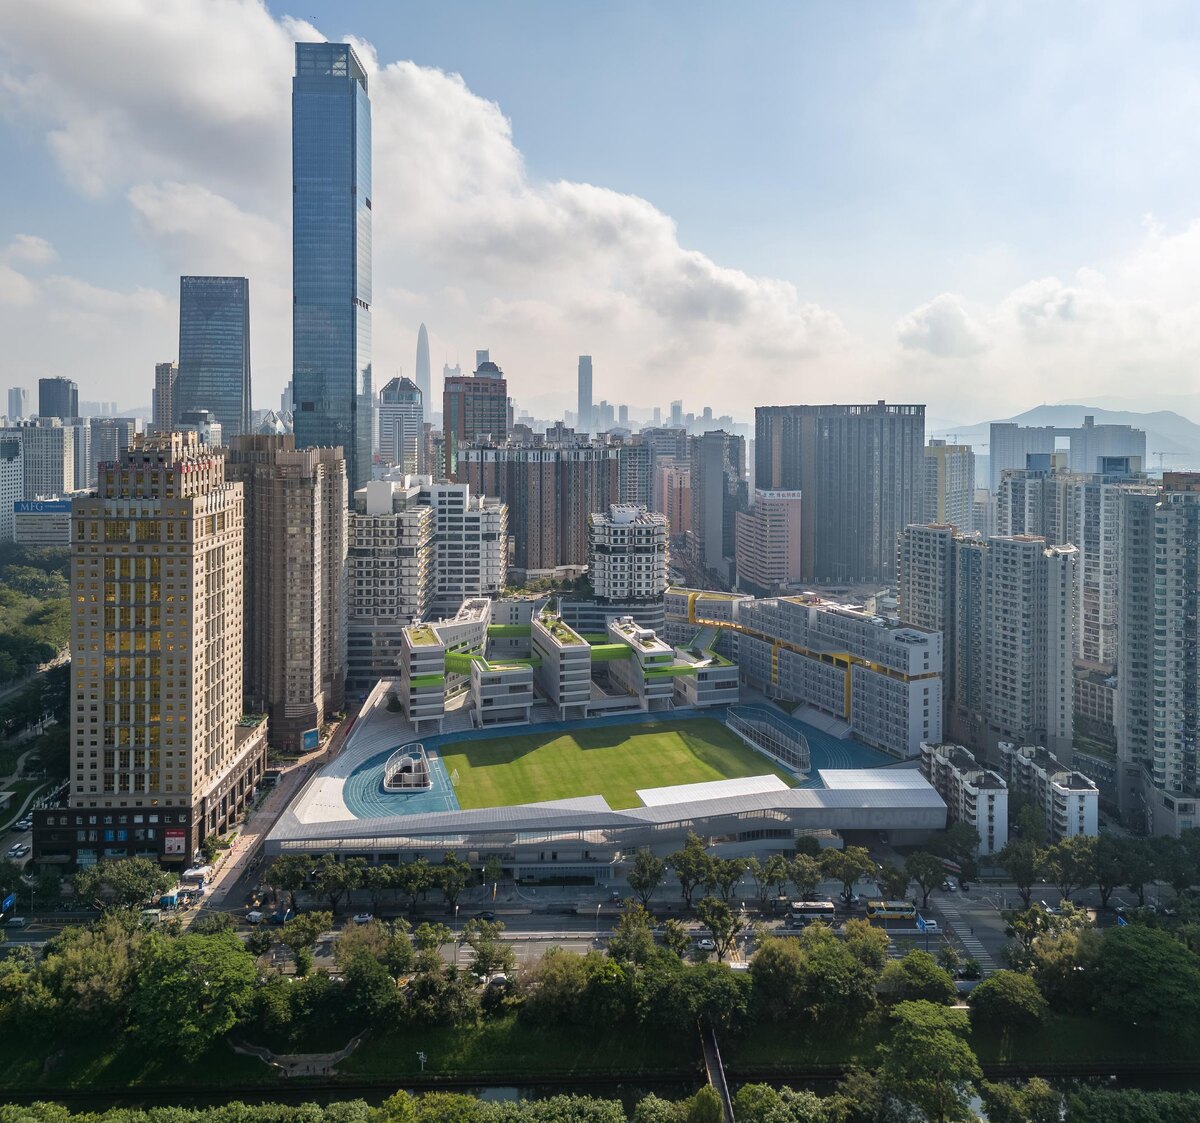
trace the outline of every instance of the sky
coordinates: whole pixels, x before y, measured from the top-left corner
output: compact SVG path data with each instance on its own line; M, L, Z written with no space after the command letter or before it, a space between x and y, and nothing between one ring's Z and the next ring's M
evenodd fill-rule
M155 362L176 357L179 274L236 274L250 277L254 405L275 406L290 369L290 90L295 40L352 40L368 68L374 127L374 382L413 372L418 324L428 324L433 362L472 364L476 348L490 348L519 404L546 418L574 406L576 356L593 355L596 397L646 410L676 400L749 420L757 403L888 400L926 402L931 427L1010 416L1045 401L1178 411L1200 420L1200 6L1188 3L1001 3L605 2L306 2L304 6L237 0L43 0L0 8L0 389L57 373L79 381L81 398L148 406Z

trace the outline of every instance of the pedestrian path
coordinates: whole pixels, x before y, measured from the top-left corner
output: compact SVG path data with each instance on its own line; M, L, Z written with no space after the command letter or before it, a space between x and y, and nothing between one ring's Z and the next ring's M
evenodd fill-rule
M969 921L964 919L961 908L956 900L944 899L939 902L941 911L946 921L946 927L952 931L969 955L978 962L985 977L1001 967L995 957L974 934Z

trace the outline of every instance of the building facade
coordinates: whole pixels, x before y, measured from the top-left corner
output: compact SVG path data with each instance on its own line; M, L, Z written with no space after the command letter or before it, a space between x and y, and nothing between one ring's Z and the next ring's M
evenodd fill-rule
M414 369L415 383L420 393L422 406L425 413L423 420L430 420L428 414L435 400L432 394L431 375L431 369L428 334L426 326L423 322L419 327Z
M690 445L691 542L694 559L700 569L715 576L726 587L735 581L737 513L748 508L748 489L745 477L745 438L717 430L692 438Z
M30 416L29 401L29 392L23 387L13 387L8 390L7 405L7 419L10 424Z
M19 436L0 431L0 542L13 541L15 532L14 505L24 498L24 469L22 441Z
M771 491L755 489L752 509L736 513L736 563L737 585L741 591L769 597L801 581L801 519L802 497L800 491Z
M975 829L980 839L978 853L981 857L991 855L1003 849L1008 840L1008 794L1006 781L996 772L983 768L969 751L958 744L925 744L921 745L921 772L946 802L949 822L962 822Z
M36 500L18 500L12 505L12 540L21 545L38 548L42 547L69 548L71 544L71 520L72 504L70 499L47 498Z
M1097 836L1099 828L1099 791L1097 785L1086 775L1068 768L1042 746L1020 746L1005 742L999 746L1004 773L1011 791L1032 804L1044 818L1046 841L1052 844L1076 835Z
M924 483L921 521L927 524L947 524L955 526L962 534L974 530L973 515L975 484L975 455L970 445L949 445L943 440L929 440L924 450Z
M423 426L424 400L420 389L411 379L394 377L381 388L378 410L380 457L383 464L395 467L406 475L415 475L424 470Z
M472 375L448 377L443 382L443 421L445 476L451 480L463 478L459 462L460 450L478 441L502 443L508 431L508 410L507 383L499 366L485 357Z
M23 471L23 498L33 500L48 496L65 496L76 490L75 449L75 426L65 426L56 418L45 418L0 430L0 437L16 438L21 442Z
M38 387L38 416L45 418L57 418L64 421L79 416L79 406L78 385L73 381L63 377L39 378Z
M251 389L249 305L249 283L246 277L182 276L180 280L179 371L172 396L172 407L176 421L184 412L206 409L221 423L225 439L250 431Z
M155 365L155 376L152 394L152 430L156 433L163 433L171 431L175 420L175 388L177 384L179 370L177 362L160 362Z
M612 504L606 512L593 512L589 518L589 575L596 598L601 601L622 602L660 600L667 586L669 553L667 519L661 514L649 511L643 506Z
M1055 453L1060 437L1068 441L1067 469L1073 472L1095 473L1100 457L1127 456L1136 458L1146 464L1146 433L1127 425L1096 425L1092 415L1087 415L1080 427L1042 426L1021 426L1013 422L995 422L991 424L989 454L990 490L997 492L1004 470L1025 468L1027 456L1031 454L1046 456Z
M577 380L577 428L580 433L591 433L593 425L593 380L592 359L591 355L582 355L578 357Z
M342 447L347 465L348 486L351 494L371 478L374 399L371 352L372 265L372 187L371 110L366 73L352 46L342 43L297 42L292 97L293 218L293 360L294 429L297 447Z

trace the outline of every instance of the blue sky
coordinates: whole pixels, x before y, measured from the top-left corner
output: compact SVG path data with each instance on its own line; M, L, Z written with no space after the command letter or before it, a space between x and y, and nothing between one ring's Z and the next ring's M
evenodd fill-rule
M0 182L0 324L9 343L0 365L3 385L63 372L128 405L148 401L153 360L173 356L176 279L181 270L251 274L257 405L271 404L288 372L287 89L292 38L352 36L373 48L377 194L376 381L411 366L417 323L429 323L435 363L491 345L520 399L543 417L570 401L574 354L596 354L598 395L649 407L677 397L748 416L755 401L886 398L928 401L932 417L957 422L1011 414L1043 400L1135 401L1192 412L1200 337L1200 173L1200 8L1184 4L317 3L261 6L248 0L50 0L0 14L0 162L17 171Z

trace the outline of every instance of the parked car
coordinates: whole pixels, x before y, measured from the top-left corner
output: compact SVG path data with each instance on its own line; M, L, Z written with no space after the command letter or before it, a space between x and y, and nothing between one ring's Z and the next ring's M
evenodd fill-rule
M8 857L11 859L19 859L24 857L30 853L30 845L22 843L16 843L8 850Z
M353 921L356 925L363 925L369 923L374 919L373 914L367 912L363 912L355 915L354 914Z

